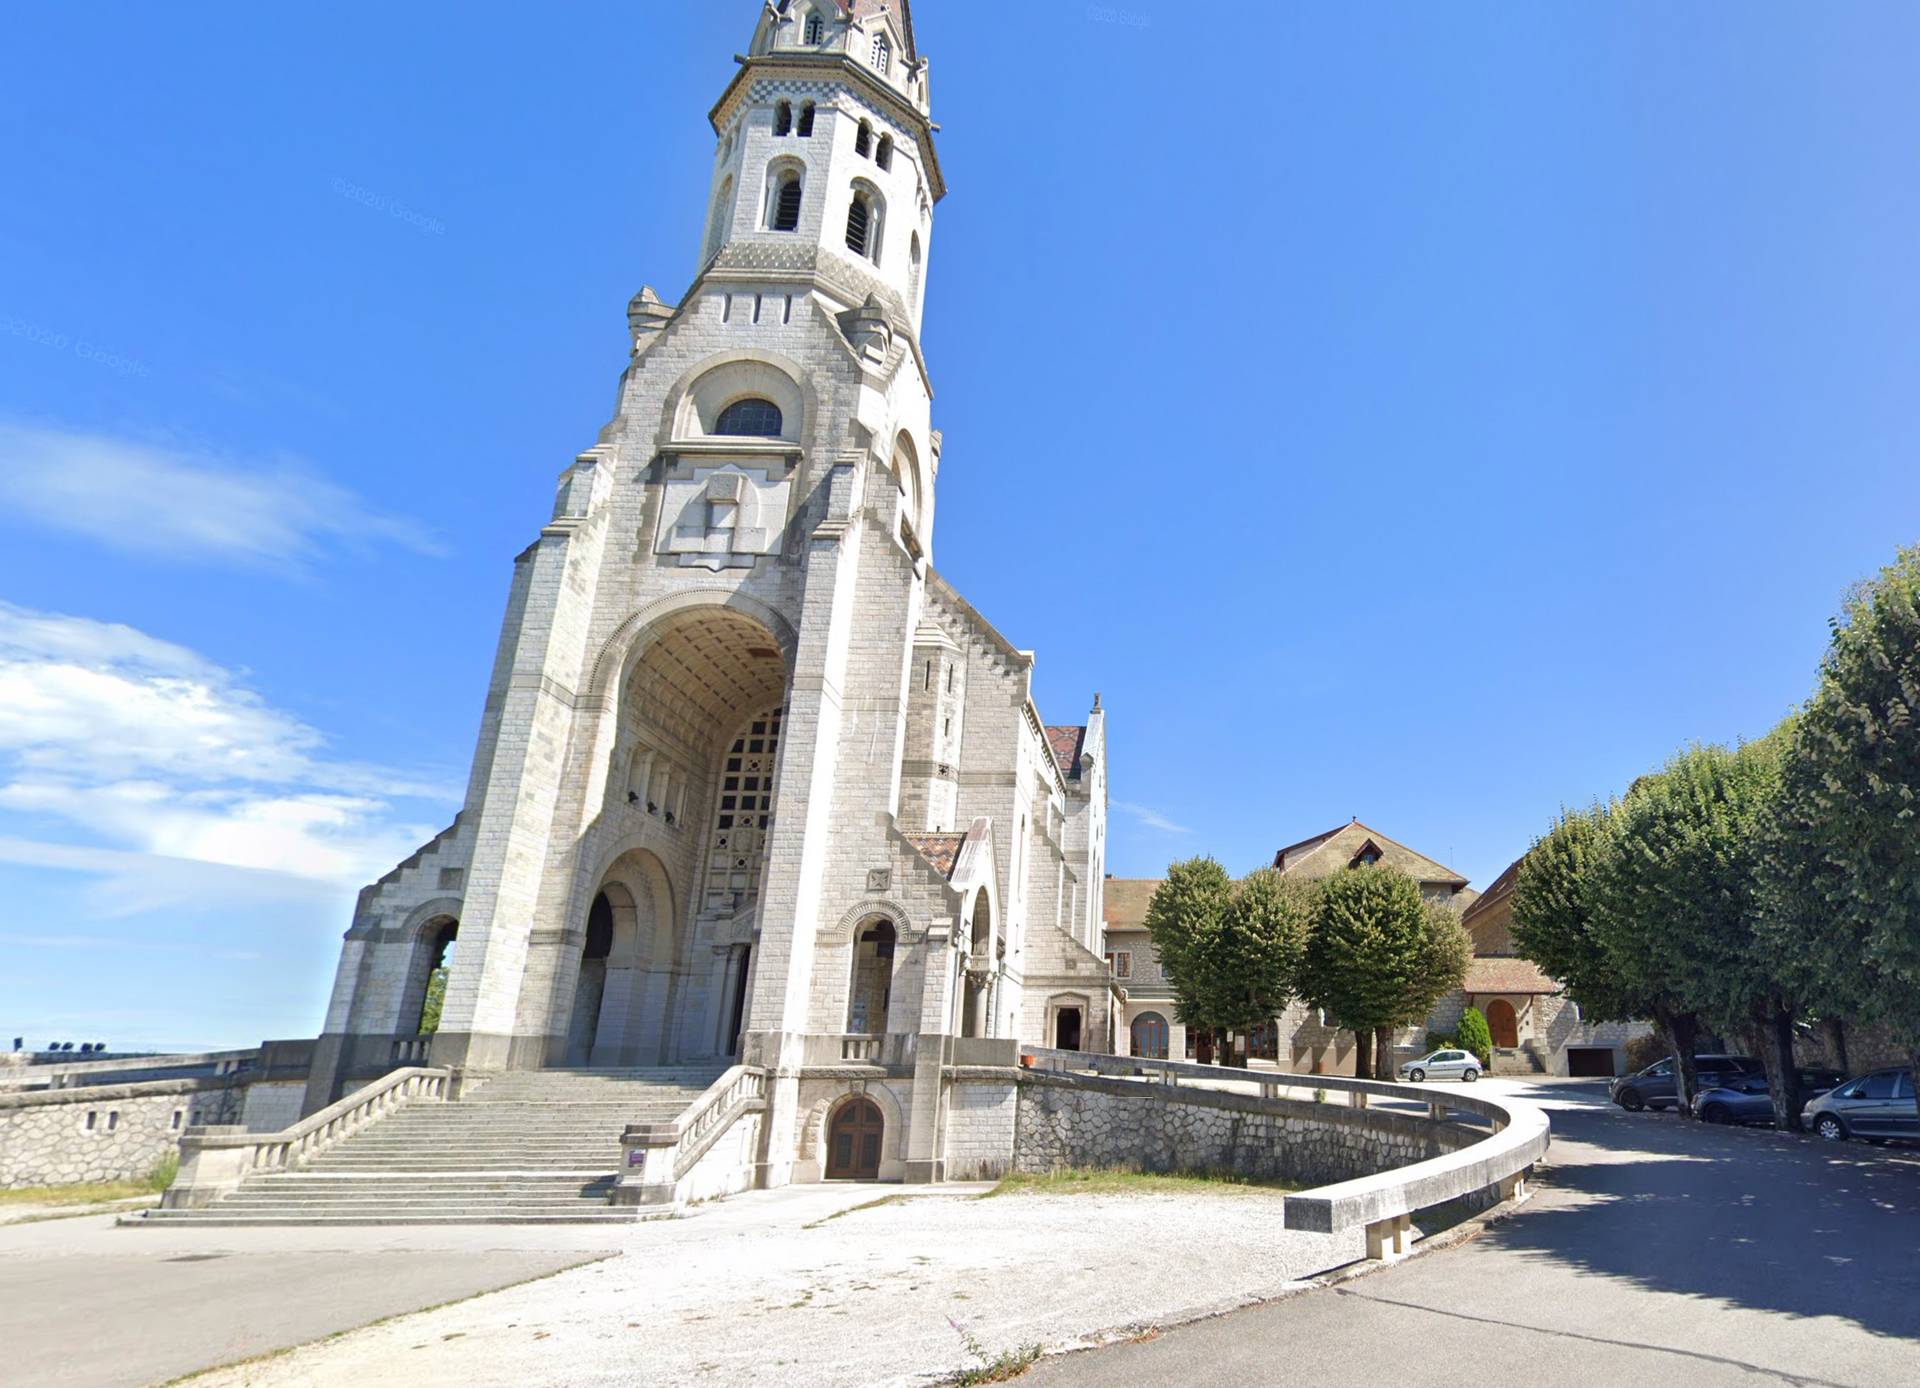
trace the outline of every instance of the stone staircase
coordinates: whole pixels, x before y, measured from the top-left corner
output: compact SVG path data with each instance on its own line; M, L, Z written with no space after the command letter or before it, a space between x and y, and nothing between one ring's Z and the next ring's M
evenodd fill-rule
M325 1150L299 1170L254 1176L237 1191L200 1210L149 1210L142 1222L228 1226L627 1223L642 1212L609 1204L622 1159L621 1135L629 1124L672 1122L718 1079L720 1070L550 1070L505 1074L467 1092L457 1103L416 1102Z

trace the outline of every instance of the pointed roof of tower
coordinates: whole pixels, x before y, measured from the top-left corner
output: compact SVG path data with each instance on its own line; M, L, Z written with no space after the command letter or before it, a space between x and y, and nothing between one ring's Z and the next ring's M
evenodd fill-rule
M842 8L852 20L859 22L885 14L893 18L905 41L906 57L909 62L918 62L917 44L912 17L910 0L841 0Z

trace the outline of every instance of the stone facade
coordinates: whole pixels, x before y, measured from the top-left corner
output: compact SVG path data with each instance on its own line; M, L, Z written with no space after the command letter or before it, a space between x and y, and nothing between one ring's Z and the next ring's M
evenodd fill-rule
M446 831L362 894L345 943L304 1106L308 1113L399 1064L428 1063L472 1070L758 1064L775 1075L758 1166L767 1185L818 1175L821 1127L864 1080L837 1073L841 1037L866 1038L884 1053L885 1177L937 1180L946 1166L951 1095L942 1056L951 1040L1019 1037L1109 1049L1117 999L1100 954L1107 792L1104 710L1069 728L1044 724L1032 694L1034 656L1006 639L933 569L937 484L944 457L920 336L934 207L944 194L923 58L907 5L769 6L712 116L716 142L707 224L694 283L676 305L645 289L627 307L632 349L613 418L559 476L553 516L516 563L464 810ZM436 1033L420 1035L428 986L443 966L446 992Z
M1466 1129L1388 1111L1247 1096L1186 1087L1171 1091L1129 1080L1022 1075L1019 1086L1014 1168L1030 1175L1077 1167L1136 1169L1149 1172L1231 1172L1252 1178L1316 1186L1372 1175L1460 1150L1482 1136Z
M142 1180L178 1151L181 1134L190 1127L240 1123L245 1101L245 1087L224 1079L193 1079L0 1094L0 1188L9 1189Z

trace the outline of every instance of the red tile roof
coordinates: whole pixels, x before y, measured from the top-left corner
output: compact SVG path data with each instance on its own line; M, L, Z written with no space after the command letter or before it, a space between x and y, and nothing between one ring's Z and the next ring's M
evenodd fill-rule
M1162 883L1159 879L1109 879L1103 884L1103 910L1104 924L1111 929L1144 929L1148 907L1155 892Z
M1473 960L1469 966L1463 988L1469 994L1554 995L1562 990L1531 961L1515 957L1484 957Z
M1087 730L1085 726L1047 726L1046 733L1053 753L1064 775L1070 778L1080 775L1080 756Z
M961 849L967 838L967 834L907 834L903 835L928 862L944 877L951 880Z

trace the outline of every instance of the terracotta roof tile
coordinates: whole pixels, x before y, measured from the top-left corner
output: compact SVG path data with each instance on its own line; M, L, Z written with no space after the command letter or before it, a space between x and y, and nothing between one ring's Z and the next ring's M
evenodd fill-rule
M929 864L945 878L951 880L961 850L967 839L967 834L905 834L906 838Z
M1154 893L1161 884L1160 880L1132 879L1109 879L1103 885L1103 910L1104 924L1111 929L1144 929L1149 904Z
M1070 778L1080 775L1080 757L1087 729L1083 726L1048 726L1045 730L1055 758L1063 774Z
M1547 977L1532 961L1515 957L1487 957L1474 959L1469 966L1463 988L1469 994L1551 995L1560 993L1560 987Z

